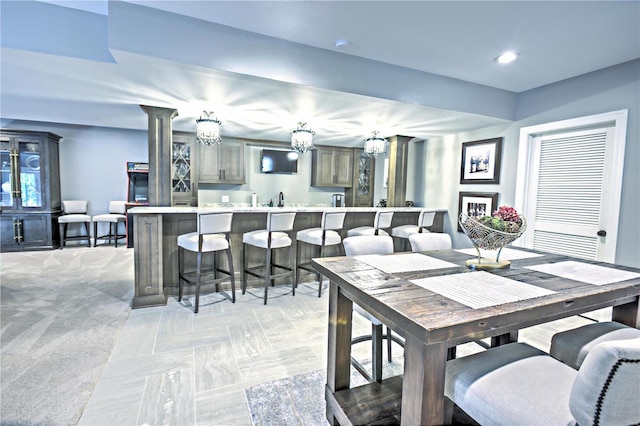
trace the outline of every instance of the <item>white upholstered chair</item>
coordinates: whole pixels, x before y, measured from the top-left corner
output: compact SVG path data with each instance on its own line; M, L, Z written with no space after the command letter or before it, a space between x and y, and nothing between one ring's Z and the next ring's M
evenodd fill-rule
M524 343L514 343L501 346L482 352L448 361L445 384L445 395L481 425L623 425L640 424L640 405L637 400L640 390L640 339L603 342L593 348L577 371L543 352Z
M363 226L350 229L347 232L347 237L358 236L382 235L387 236L390 234L384 229L390 229L394 212L385 209L381 209L376 211L376 212L372 226Z
M296 257L298 261L295 277L295 287L297 287L299 281L300 269L316 273L319 286L318 293L319 298L322 294L322 276L311 266L310 262L301 262L301 249L304 244L316 246L319 248L319 257L324 257L325 253L325 247L338 245L341 255L343 252L341 244L342 240L341 236L338 231L342 229L346 213L344 210L325 210L322 215L320 227L310 228L298 231L296 234L297 245L296 249L297 253Z
M579 369L587 354L598 344L607 341L615 340L636 339L640 338L640 330L617 322L609 321L604 322L598 322L586 325L554 334L551 340L551 345L549 353L553 357L575 369Z
M417 224L409 224L393 227L391 233L392 237L403 238L403 247L406 252L408 237L414 234L430 232L430 228L433 224L436 212L422 209L419 214Z
M110 245L113 238L116 248L118 245L118 240L126 238L126 229L124 229L122 234L118 233L119 224L121 223L126 225L126 201L110 201L109 206L109 213L107 214L94 215L92 218L93 226L94 247L96 247L99 239L107 240ZM100 223L107 223L109 226L109 233L100 236L98 233Z
M368 335L359 336L352 339L352 345L366 341L371 340L372 344L372 371L370 375L361 363L352 356L351 363L357 371L361 373L368 381L376 381L380 382L382 378L382 343L383 339L387 339L387 352L388 360L391 361L392 340L403 346L403 342L394 336L388 326L386 336L383 331L383 324L374 316L358 305L354 303L353 310L369 320L372 324L372 333ZM348 237L343 240L344 249L346 256L353 256L377 254L388 254L393 253L394 249L393 240L391 236L381 236L368 235L364 236L358 236Z
M195 296L194 313L198 313L200 290L203 280L203 275L213 275L213 279L208 279L206 283L214 284L219 292L219 283L224 280L229 279L231 284L232 302L235 303L235 281L231 248L229 238L233 212L198 212L197 217L197 231L179 235L177 239L179 268L179 292L178 301L182 301L183 293L183 282L195 285ZM185 251L197 254L195 271L185 273ZM225 251L227 256L228 270L221 269L215 254L220 251ZM203 271L203 257L204 253L211 253L213 257L213 266ZM226 277L218 277L219 272L225 273Z
M63 207L63 214L58 218L59 230L61 242L61 249L66 245L67 240L87 240L87 246L91 248L91 236L90 232L91 226L91 216L87 214L88 208L88 201L84 200L67 200L62 201ZM71 225L77 224L84 225L85 235L80 234L73 236L67 236L68 226Z
M450 235L445 233L417 233L409 236L408 239L411 245L412 251L417 252L437 250L448 250L452 249L452 243Z
M296 212L292 211L270 211L267 215L267 220L266 229L251 231L243 234L243 258L242 262L243 266L242 277L242 293L245 294L247 285L247 274L264 280L264 304L267 305L268 291L269 284L276 278L290 276L292 285L292 292L295 297L295 284L294 280L296 267L295 252L292 247L292 241L291 234L293 229ZM249 247L255 247L265 250L266 256L265 264L249 267L248 262L247 251ZM273 250L287 248L289 249L289 266L275 263L273 254ZM282 273L275 273L274 267L286 271Z

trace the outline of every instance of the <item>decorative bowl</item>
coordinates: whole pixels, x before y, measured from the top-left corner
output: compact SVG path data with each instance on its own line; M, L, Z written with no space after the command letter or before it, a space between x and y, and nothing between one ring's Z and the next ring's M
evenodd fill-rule
M478 254L478 258L466 261L467 266L483 269L502 268L509 267L510 261L499 261L500 253L503 247L513 242L525 232L527 225L525 217L521 215L519 217L519 222L515 222L518 227L518 231L512 232L502 231L494 229L463 213L459 215L459 222L461 227L476 249ZM491 250L497 250L496 260L481 258L480 249Z

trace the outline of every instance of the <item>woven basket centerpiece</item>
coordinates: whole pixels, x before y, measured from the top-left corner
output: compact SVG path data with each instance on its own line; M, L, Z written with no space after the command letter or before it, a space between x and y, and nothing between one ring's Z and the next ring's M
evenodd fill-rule
M500 253L503 247L511 243L521 236L526 231L526 220L523 215L518 215L515 221L498 221L494 218L486 216L482 218L477 218L469 217L466 213L461 213L459 217L459 224L476 249L478 254L478 258L466 261L467 266L475 265L476 268L486 269L497 268L504 268L510 265L510 261L499 261ZM496 260L481 257L480 249L491 250L497 250ZM503 230L496 229L490 226L488 226L498 224Z

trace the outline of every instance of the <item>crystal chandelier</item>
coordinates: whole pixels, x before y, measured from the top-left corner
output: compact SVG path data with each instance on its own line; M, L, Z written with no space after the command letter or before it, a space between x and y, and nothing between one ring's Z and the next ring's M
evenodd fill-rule
M296 152L300 154L304 153L315 148L313 144L313 137L315 132L308 128L307 129L307 124L303 122L299 122L297 128L291 132L291 149Z
M219 134L219 130L221 123L212 111L203 111L200 117L196 119L197 129L197 142L207 145L218 145L222 140Z
M365 139L364 146L364 154L370 157L375 157L380 154L386 153L387 147L387 140L378 136L379 132L374 130L372 133L372 137Z

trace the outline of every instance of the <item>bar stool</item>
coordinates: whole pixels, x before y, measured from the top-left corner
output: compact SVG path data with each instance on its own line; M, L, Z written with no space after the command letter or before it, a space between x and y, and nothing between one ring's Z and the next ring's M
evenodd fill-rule
M407 251L407 242L410 235L426 232L430 232L429 228L433 225L434 220L436 213L432 211L428 211L424 209L420 211L417 223L416 225L410 224L398 226L393 228L391 233L392 237L403 238L403 245L404 251Z
M269 283L272 283L275 278L291 275L293 296L295 296L295 284L293 280L296 265L295 252L292 247L292 239L290 235L292 231L296 213L287 211L270 211L267 216L267 225L265 229L247 232L243 234L243 253L242 294L245 294L247 285L247 274L264 280L264 304L267 304L268 289ZM266 260L265 264L251 267L248 266L247 251L249 246L260 248L266 250ZM289 247L290 261L290 267L284 265L276 264L273 258L273 250ZM282 273L275 274L275 268L283 269L287 271Z
M372 333L369 335L364 335L353 338L351 342L352 345L369 340L372 342L372 374L370 375L359 361L351 356L351 363L358 372L367 380L380 382L382 378L382 343L383 339L387 339L387 352L388 360L391 362L392 340L404 347L404 343L398 338L392 335L391 329L387 328L387 334L383 334L383 324L374 316L356 304L353 304L353 310L367 319L372 323ZM348 237L343 240L344 249L346 256L354 256L376 254L389 254L394 252L393 239L389 235L383 236L368 235L366 236L360 236Z
M296 257L298 261L295 277L295 287L297 288L299 280L300 269L316 273L317 279L319 284L318 297L321 297L322 291L322 276L312 267L310 262L300 262L302 243L319 246L319 257L324 257L325 247L333 245L339 245L340 254L344 254L340 244L342 241L340 234L336 231L342 230L346 211L331 211L324 211L322 215L320 227L306 229L297 232L296 236L297 244L297 253Z
M63 214L58 219L61 242L61 251L65 245L67 240L87 240L88 244L87 247L91 247L91 237L90 232L92 217L87 214L88 208L88 201L84 200L68 200L62 201L63 207ZM67 235L68 224L84 224L86 235L68 236Z
M126 238L126 233L122 234L118 234L118 228L120 223L126 224L126 201L111 201L109 204L109 214L94 215L92 218L93 223L94 247L97 246L98 239L108 239L108 244L111 244L112 237L115 241L115 247L118 247L118 240ZM101 236L98 235L98 224L103 222L109 224L109 233Z
M177 237L179 269L179 292L178 301L182 301L183 291L183 281L189 284L195 284L195 298L194 313L198 313L200 289L202 282L202 275L213 274L214 279L206 281L210 283L215 283L217 292L219 292L219 282L230 278L232 297L232 303L235 303L235 281L231 248L229 238L233 212L198 212L197 217L197 231L181 235ZM184 272L184 250L197 253L196 270L191 272ZM228 270L223 270L217 264L216 253L223 250L227 253ZM202 271L202 259L204 253L213 253L213 267ZM224 273L228 277L218 277L218 272Z
M390 228L393 217L394 211L377 210L374 219L373 226L363 226L350 229L346 232L348 237L358 236L362 236L379 235L387 236L390 234L384 230Z

